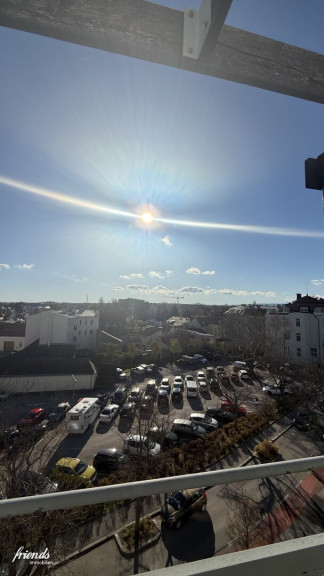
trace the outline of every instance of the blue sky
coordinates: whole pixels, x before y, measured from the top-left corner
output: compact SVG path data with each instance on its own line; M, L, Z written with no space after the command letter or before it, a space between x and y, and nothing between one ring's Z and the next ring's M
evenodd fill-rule
M0 27L0 62L3 80L0 89L0 189L1 211L0 244L0 301L59 301L82 302L134 297L154 302L173 301L180 296L183 303L226 304L290 301L299 292L324 296L323 244L324 232L320 192L304 189L304 159L324 153L323 132L324 111L322 105L249 87ZM226 24L323 53L322 31L324 3L319 0L234 0ZM163 2L180 10L198 2ZM147 225L140 216L149 211L155 219Z

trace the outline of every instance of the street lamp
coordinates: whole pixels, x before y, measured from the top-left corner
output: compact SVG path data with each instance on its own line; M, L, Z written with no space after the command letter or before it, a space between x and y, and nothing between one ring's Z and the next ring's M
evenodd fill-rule
M76 381L77 383L77 378L72 374L73 384L73 402L74 404L74 400L75 386Z

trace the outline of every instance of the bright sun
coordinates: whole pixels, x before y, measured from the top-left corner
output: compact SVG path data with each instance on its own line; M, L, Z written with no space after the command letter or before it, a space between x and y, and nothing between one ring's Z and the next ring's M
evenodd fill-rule
M147 224L149 224L153 221L153 217L151 213L149 212L144 212L141 217L143 221Z

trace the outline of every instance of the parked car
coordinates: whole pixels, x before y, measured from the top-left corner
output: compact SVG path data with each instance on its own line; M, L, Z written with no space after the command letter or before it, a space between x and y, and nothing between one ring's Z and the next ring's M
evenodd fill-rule
M123 452L116 448L108 448L106 449L102 449L98 451L93 460L93 467L96 469L97 473L103 476L108 475L117 470L122 465L126 462L126 458Z
M158 388L154 379L150 379L147 384L145 390L145 395L147 396L151 396L155 399L158 393Z
M185 377L185 381L186 383L189 382L194 382L195 380L194 376L191 374L187 374ZM182 378L180 377L181 378L181 382L182 382Z
M123 381L127 381L128 377L127 373L123 372L119 374L119 379Z
M193 422L206 429L207 432L213 431L217 429L218 429L219 425L217 420L203 413L191 413L189 417L189 419Z
M304 410L297 412L296 416L294 420L294 424L298 430L304 431L308 431L310 428L312 424L316 424L317 419L316 414L309 410Z
M68 402L65 402L58 404L50 414L49 413L48 419L50 423L58 423L64 419L66 412L68 412L69 411L71 407L69 403Z
M183 393L184 391L184 386L182 378L180 375L178 375L174 377L173 385L179 387Z
M118 413L119 409L119 405L117 404L110 404L104 408L101 412L99 416L99 422L107 424L112 422L114 420Z
M231 422L233 422L234 418L233 414L232 413L225 410L218 406L209 406L206 410L205 412L206 416L214 418L219 422L223 423L223 424Z
M109 397L109 393L105 392L100 392L95 396L98 398L100 406L103 407L105 407L108 401Z
M72 458L66 457L60 459L55 465L50 475L50 479L53 481L58 482L61 487L74 489L75 488L81 488L92 487L97 475L95 468L89 465L77 458Z
M214 369L214 367L212 366L207 366L206 370L207 376L207 378L213 378L215 374Z
M20 472L17 476L17 489L19 496L30 496L40 494L47 494L56 492L58 488L57 482L54 482L47 477L36 471L29 470L25 470ZM14 495L11 497L15 497Z
M166 430L157 426L154 426L147 431L147 437L151 440L160 444L162 449L171 449L179 445L179 441L178 436L174 432Z
M129 395L128 397L128 401L130 402L134 402L137 406L140 404L142 396L142 392L141 392L140 388L136 387L131 390Z
M26 427L32 427L43 421L46 417L46 412L44 408L33 408L22 418L19 421L17 425L18 429Z
M112 396L112 403L116 404L120 406L125 403L125 402L127 398L127 393L126 388L122 387L121 388L117 388L114 392Z
M223 372L225 372L225 370L223 366L220 365L216 367L216 373L217 375Z
M208 392L208 384L206 378L202 379L200 379L198 385L199 383L199 391L204 394Z
M120 420L133 420L135 416L136 412L136 407L135 403L131 402L126 402L122 407L120 411Z
M238 405L233 402L227 401L229 400L225 400L221 402L221 408L226 411L235 414L237 411L238 416L245 416L247 412L246 407L245 405Z
M135 435L130 435L125 439L123 447L123 452L130 455L135 456L151 457L159 455L161 451L161 445L151 440L147 436Z
M182 399L183 397L183 393L180 387L176 385L173 385L171 394L172 398L174 401L178 401Z
M184 520L197 511L205 511L207 503L207 495L205 489L188 489L172 493L170 497L165 501L161 509L161 516L164 523L171 527L180 528Z
M0 449L4 449L8 447L14 443L19 435L19 431L17 427L13 426L8 428L0 430Z
M157 402L159 408L168 408L169 406L169 394L167 390L163 389L160 388L158 394Z
M195 439L202 437L206 434L206 429L200 426L188 419L175 419L172 424L171 431L176 433L180 441L184 442L188 442Z
M159 390L166 390L170 395L171 389L171 385L170 387L169 379L167 378L163 378L160 384Z
M152 396L146 396L146 395L142 397L142 400L139 408L139 412L140 418L144 417L145 418L151 415L153 411L154 405L154 397Z

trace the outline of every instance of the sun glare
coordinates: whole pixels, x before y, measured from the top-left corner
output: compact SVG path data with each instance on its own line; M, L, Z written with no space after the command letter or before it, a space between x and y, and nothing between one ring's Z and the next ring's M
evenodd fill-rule
M150 212L146 212L142 214L142 220L145 222L143 223L149 224L153 221L153 217L151 213Z

